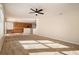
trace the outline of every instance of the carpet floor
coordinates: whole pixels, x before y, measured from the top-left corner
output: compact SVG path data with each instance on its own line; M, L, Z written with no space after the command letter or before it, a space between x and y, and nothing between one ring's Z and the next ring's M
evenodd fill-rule
M35 35L13 35L9 36L5 36L4 39L5 39L3 45L2 49L0 53L2 55L79 55L79 45L74 44L62 41L54 39L53 39L46 37Z

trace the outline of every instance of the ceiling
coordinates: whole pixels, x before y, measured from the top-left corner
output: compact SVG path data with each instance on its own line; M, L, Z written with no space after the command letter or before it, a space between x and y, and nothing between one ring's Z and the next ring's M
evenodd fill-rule
M57 16L59 14L61 15L63 14L63 12L68 12L69 11L68 9L71 7L71 10L73 10L73 8L79 8L79 4L76 3L76 4L72 4L72 3L70 4L67 3L67 4L66 3L5 3L4 6L5 7L5 14L6 14L6 17L32 18L36 16L34 14L29 14L30 11L31 11L30 8L38 8L38 9L41 9L41 8L45 10L43 12L46 13L43 16L42 15L39 15L39 17L44 17L45 16L45 17L52 17L52 16ZM74 7L74 6L76 6ZM79 10L79 9L78 10ZM68 10L68 11L67 10Z

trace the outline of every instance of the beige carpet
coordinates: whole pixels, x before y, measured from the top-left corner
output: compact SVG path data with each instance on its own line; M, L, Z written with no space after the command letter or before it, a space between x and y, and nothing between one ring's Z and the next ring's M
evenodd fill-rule
M5 36L4 40L5 39L2 49L2 51L0 53L2 55L79 55L79 45L77 45L65 42L54 39L49 38L41 36L35 35L13 35L9 36L10 35L6 36Z

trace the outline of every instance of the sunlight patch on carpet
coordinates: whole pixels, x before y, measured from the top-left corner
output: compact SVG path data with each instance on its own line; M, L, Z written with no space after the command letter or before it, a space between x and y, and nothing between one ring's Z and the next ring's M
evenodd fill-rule
M53 43L55 44L44 44L52 48L68 48L70 47L57 43Z
M53 43L51 44L56 43L48 40L37 40L38 42L43 43Z
M26 49L35 49L46 48L50 48L48 47L55 48L69 48L69 47L62 44L57 43L47 40L35 40L37 41L33 40L24 40L26 41L22 40L24 41L19 41L19 44L20 42L22 46Z
M41 49L45 48L49 48L41 44L25 44L27 45L23 44L21 45L25 48L23 49L38 49L43 48Z

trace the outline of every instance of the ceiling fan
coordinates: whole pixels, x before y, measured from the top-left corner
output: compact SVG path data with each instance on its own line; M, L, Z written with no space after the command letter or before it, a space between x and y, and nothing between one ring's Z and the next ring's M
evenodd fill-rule
M30 8L32 9L29 10L34 11L29 13L33 13L37 16L39 14L45 15L44 14L43 12L42 14L43 9L36 9L38 8L34 9Z

